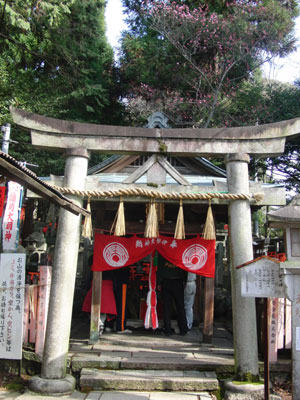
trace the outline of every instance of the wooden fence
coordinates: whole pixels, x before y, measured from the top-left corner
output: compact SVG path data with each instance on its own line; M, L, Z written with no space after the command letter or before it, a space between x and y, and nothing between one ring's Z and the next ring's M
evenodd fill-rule
M31 284L26 284L25 289L24 315L23 328L23 344L34 343L35 345L35 352L41 356L42 356L44 344L46 327L48 309L51 280L51 266L40 266L40 271L38 275L33 275Z

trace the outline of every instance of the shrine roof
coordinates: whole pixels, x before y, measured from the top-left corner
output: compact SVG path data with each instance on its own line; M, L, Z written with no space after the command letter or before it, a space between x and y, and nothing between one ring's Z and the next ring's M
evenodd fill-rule
M73 202L51 186L47 183L36 176L32 171L28 169L14 158L4 152L0 151L0 174L28 188L33 192L67 210L77 215L81 213L86 216L90 215L90 213Z
M268 218L270 222L290 222L295 223L300 222L300 195L298 194L293 198L289 204L274 211L269 212L268 214Z

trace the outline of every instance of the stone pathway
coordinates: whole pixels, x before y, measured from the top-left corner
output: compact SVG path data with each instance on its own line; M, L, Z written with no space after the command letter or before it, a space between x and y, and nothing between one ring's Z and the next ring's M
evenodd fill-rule
M16 392L12 392L0 391L0 400L55 400L59 399L72 400L211 400L212 398L208 393L202 392L195 393L191 392L179 392L175 393L169 392L145 392L129 391L131 392L121 391L106 392L100 391L93 391L88 394L86 394L79 392L74 392L73 394L65 396L40 396L35 393L27 392L23 394Z

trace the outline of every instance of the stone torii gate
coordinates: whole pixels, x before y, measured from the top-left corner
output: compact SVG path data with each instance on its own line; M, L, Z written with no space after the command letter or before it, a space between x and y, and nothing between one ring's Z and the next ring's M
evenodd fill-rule
M80 190L84 189L90 151L113 154L150 154L193 157L206 156L224 157L226 162L228 191L232 194L249 194L248 166L251 154L255 157L268 157L283 154L286 137L300 134L300 118L273 124L249 127L196 129L165 129L135 128L86 124L49 118L12 108L11 112L15 123L31 132L32 143L36 148L64 152L66 159L64 179L64 186ZM56 241L46 338L42 364L41 376L32 378L30 385L31 390L43 393L64 393L71 392L75 385L74 379L66 374L66 364L70 332L73 298L77 261L77 255L80 233L80 218L61 210ZM229 218L232 274L233 322L236 373L241 377L247 374L258 375L258 357L255 306L254 298L241 297L241 272L236 267L253 259L250 202L249 198L231 201L229 205Z

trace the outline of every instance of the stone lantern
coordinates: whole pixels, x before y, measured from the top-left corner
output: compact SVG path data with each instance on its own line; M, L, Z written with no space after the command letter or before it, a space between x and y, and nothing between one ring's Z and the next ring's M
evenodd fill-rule
M280 263L280 272L282 276L285 287L286 296L291 300L292 304L292 385L293 399L300 399L300 195L296 195L290 203L286 206L268 214L270 225L270 227L283 229L285 233L285 246L287 258L287 261Z
M26 254L27 258L26 263L26 272L39 272L39 265L47 265L47 246L45 238L43 232L34 232L25 239L26 245Z

